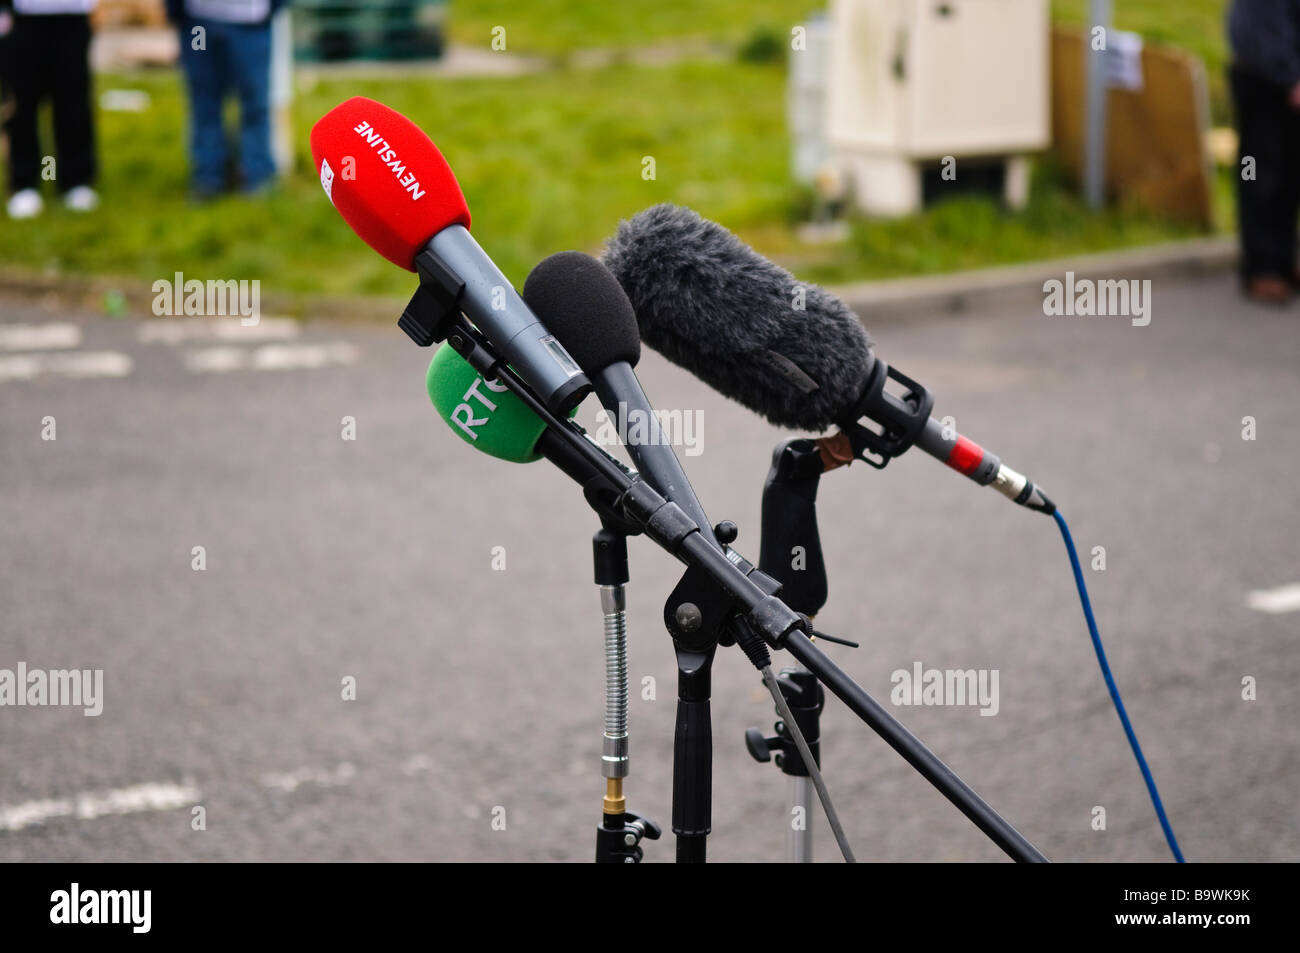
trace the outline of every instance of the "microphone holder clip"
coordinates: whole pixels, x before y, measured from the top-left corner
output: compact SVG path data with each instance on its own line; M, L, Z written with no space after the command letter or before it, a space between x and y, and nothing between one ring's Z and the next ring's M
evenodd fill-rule
M735 622L738 606L736 598L717 582L716 578L696 565L689 565L664 604L663 617L666 628L678 649L694 652L703 651L715 643L728 646L736 643ZM727 560L769 597L780 594L781 584L730 547L735 538L735 525L726 520L712 531L724 549Z
M427 347L444 339L451 328L459 319L461 312L458 302L465 288L465 283L430 250L426 248L416 257L415 264L421 282L398 321L398 325L419 347Z
M892 458L900 455L913 445L930 417L934 401L933 395L928 388L891 367L883 360L876 358L871 370L862 396L853 412L853 418L838 424L849 439L855 458L861 459L876 469L883 469ZM901 396L886 390L886 384L890 379L905 389ZM862 423L863 417L874 421L879 429L875 430Z

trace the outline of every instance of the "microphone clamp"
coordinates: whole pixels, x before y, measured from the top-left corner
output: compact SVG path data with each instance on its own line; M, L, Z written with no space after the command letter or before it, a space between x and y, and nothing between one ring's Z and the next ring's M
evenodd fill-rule
M855 458L861 459L877 469L883 469L891 459L903 453L914 444L923 431L930 417L934 401L933 395L928 388L891 367L883 360L876 358L869 374L862 396L851 412L853 417L837 424L848 438ZM886 390L886 383L891 380L905 389L901 396ZM869 418L879 426L879 432L862 424L862 418Z
M417 256L415 264L420 277L420 284L398 321L398 326L421 348L443 340L460 315L459 300L465 288L464 282L445 265L432 251L426 249Z

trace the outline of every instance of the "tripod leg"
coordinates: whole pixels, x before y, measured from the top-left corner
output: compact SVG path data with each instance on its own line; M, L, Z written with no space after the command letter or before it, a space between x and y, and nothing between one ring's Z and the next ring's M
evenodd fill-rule
M786 862L791 863L813 863L813 841L811 827L812 820L811 816L815 803L811 778L807 776L789 776L787 789L789 808L787 815L790 825L786 840Z
M931 751L825 655L803 633L795 632L790 635L784 647L819 678L827 687L1008 855L1018 862L1047 862L1047 858L986 803Z
M787 777L787 810L786 861L792 863L811 863L813 854L812 821L811 813L818 802L814 797L815 785L799 748L783 716L776 724L777 735L765 738L759 729L751 728L746 733L746 746L756 761L768 762L776 751L776 763ZM820 717L824 707L824 693L815 676L802 667L790 667L782 670L776 682L791 717L806 743L816 763L820 766ZM779 705L776 713L783 715Z

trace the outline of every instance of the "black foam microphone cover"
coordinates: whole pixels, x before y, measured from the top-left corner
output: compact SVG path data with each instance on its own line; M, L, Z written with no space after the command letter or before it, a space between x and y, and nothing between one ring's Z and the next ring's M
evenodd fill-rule
M842 301L820 287L800 280L754 251L726 229L686 208L663 203L624 221L608 244L603 259L630 298L643 341L721 392L781 426L804 430L824 430L853 413L875 362L871 340L856 315Z
M577 251L565 251L550 256L536 265L527 277L523 291L524 300L585 372L594 373L622 360L634 367L640 358L640 338L635 314L626 293L610 270L598 259Z

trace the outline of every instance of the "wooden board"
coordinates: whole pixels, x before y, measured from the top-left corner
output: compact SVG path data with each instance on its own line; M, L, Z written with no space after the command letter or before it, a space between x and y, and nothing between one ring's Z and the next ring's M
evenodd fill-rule
M1207 149L1208 105L1204 69L1199 59L1181 49L1143 45L1142 58L1143 85L1140 90L1110 89L1108 100L1107 184L1109 197L1122 203L1133 203L1176 220L1209 227L1212 223L1210 160ZM1082 30L1054 27L1052 39L1052 151L1075 180L1081 179L1086 102L1085 43Z

